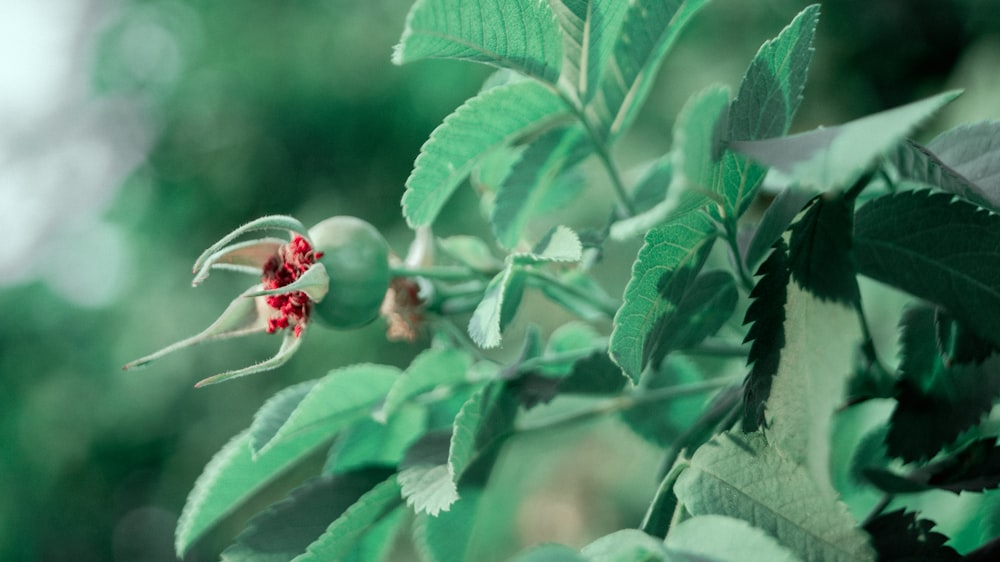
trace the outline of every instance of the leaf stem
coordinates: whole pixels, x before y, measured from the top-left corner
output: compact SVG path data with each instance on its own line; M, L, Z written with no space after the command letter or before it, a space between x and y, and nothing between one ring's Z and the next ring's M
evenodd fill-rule
M578 411L529 424L524 424L514 428L518 434L545 430L572 425L609 414L623 411L643 405L687 397L713 391L738 382L742 378L723 377L696 383L667 387L654 390L628 393L612 398L601 401L587 408Z
M574 296L590 303L598 309L608 317L613 318L617 314L619 307L618 303L608 301L598 298L593 294L581 288L571 284L566 283L557 277L543 270L535 268L525 268L524 271L530 276L544 283L556 286Z
M741 253L739 247L737 237L738 228L735 219L727 216L724 222L724 236L730 249L737 273L741 283L744 289L747 293L751 292L755 284L752 277L747 270Z
M402 266L390 266L390 275L394 277L422 277L445 281L462 281L474 279L478 276L477 272L469 268L461 266L436 266L417 268Z
M683 353L690 355L704 355L718 357L746 358L750 350L744 345L718 339L709 339L692 348L682 350Z

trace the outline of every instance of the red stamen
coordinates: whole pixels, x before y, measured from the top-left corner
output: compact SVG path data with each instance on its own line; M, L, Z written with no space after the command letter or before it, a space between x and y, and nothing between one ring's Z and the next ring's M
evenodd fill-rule
M289 243L281 247L275 255L264 265L262 273L262 283L266 289L272 290L287 286L299 278L323 253L314 253L309 243L300 236L295 236ZM296 337L300 336L304 325L308 319L311 303L307 295L301 291L293 291L288 293L266 296L266 303L277 311L276 315L268 319L266 331L272 333L292 326Z

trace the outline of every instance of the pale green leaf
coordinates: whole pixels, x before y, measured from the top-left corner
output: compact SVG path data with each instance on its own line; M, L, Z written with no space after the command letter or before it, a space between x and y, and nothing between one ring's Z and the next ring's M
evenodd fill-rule
M715 238L716 227L704 213L689 213L649 232L633 266L631 278L625 290L624 303L616 315L610 345L611 356L635 384L648 364L655 342L651 335L664 316L676 310L686 292L704 264Z
M468 332L473 341L481 347L487 349L496 347L500 345L502 331L512 319L520 301L524 286L523 274L509 262L506 267L490 281L480 302L469 321Z
M784 324L785 346L781 349L777 373L772 380L770 394L766 402L767 436L773 446L780 449L788 458L806 466L819 488L832 493L830 466L832 420L834 412L843 405L849 379L853 373L855 352L862 339L859 321L855 309L844 304L823 300L801 288L794 280L788 285Z
M459 499L457 488L450 474L448 465L443 464L435 465L418 465L405 468L399 472L398 479L402 492L408 504L418 513L426 513L436 517L443 511L448 511L452 505Z
M618 0L551 0L550 4L563 31L563 59L560 88L571 93L573 97L585 103L590 100L595 92L602 69L609 57L629 3Z
M585 546L581 551L586 558L592 562L632 562L636 561L651 562L670 562L674 560L661 540L635 529L623 529L602 537Z
M636 0L629 3L628 10L619 31L614 34L616 39L611 56L601 73L597 91L587 108L588 115L598 124L600 134L612 141L621 136L630 126L638 114L652 85L661 62L695 13L707 4L707 0Z
M546 211L543 205L547 199L558 198L560 190L572 190L581 183L565 176L564 172L584 159L594 149L579 126L558 128L548 131L529 145L518 162L514 165L497 192L490 220L498 240L506 248L516 247L529 220Z
M903 192L875 199L858 209L855 219L854 250L858 271L867 276L944 307L953 315L969 325L980 335L996 345L1000 345L1000 281L1000 217L961 200L954 200L952 195L925 190Z
M398 378L389 391L381 408L376 415L377 419L383 420L391 419L400 407L412 398L441 386L449 386L466 381L471 360L468 354L456 349L432 348L423 352L414 359L403 375Z
M424 145L406 184L407 189L402 199L405 218L412 227L421 226L432 223L453 192L468 175L476 163L496 148L506 146L549 127L556 121L565 117L567 107L557 95L537 82L526 80L492 88L467 101L438 126Z
M879 159L895 147L921 123L957 97L960 93L952 91L869 116L835 127L823 128L800 134L765 140L731 142L730 147L764 164L771 166L783 175L782 180L788 183L796 183L802 187L825 191L844 189L852 185L876 164Z
M311 431L280 443L254 458L251 453L249 429L234 437L213 457L197 480L186 501L175 531L175 550L181 558L198 539L262 488L330 439L325 431Z
M365 527L381 516L388 507L384 502L364 501L364 495L384 481L391 472L384 469L375 469L335 477L327 476L314 478L294 490L285 498L251 519L246 528L220 556L223 562L282 562L296 559L330 527L337 530L342 545L351 548L363 530L357 528L359 516L366 516ZM398 489L393 478L387 481L392 484L391 504L399 503Z
M428 58L449 58L479 62L513 70L555 84L558 79L562 57L562 47L560 29L547 2L536 0L417 0L408 14L403 34L393 53L393 62L400 64Z
M306 552L294 558L294 562L323 562L344 559L355 549L362 538L392 509L400 503L400 489L395 477L387 480L377 485L363 495L326 528L325 532L309 545Z
M754 527L739 519L717 515L703 515L686 520L670 530L665 543L669 551L684 561L715 562L798 562L800 559L762 530Z
M801 100L813 51L812 45L820 10L818 3L803 9L790 24L775 38L764 43L752 61L742 81L738 95L733 101L729 116L729 138L733 140L754 140L776 137L786 134Z
M699 448L690 460L689 465L678 478L675 490L679 499L693 516L720 515L741 519L775 537L780 543L805 562L874 562L876 557L866 534L835 495L817 486L806 468L788 458L774 447L768 446L761 433L743 434L724 433Z
M908 140L899 144L895 151L888 155L889 161L893 164L901 178L912 180L952 193L978 205L996 212L1000 211L1000 192L992 196L993 200L984 187L977 185L943 162L928 148L912 140Z
M560 225L551 229L532 249L530 253L519 253L511 255L514 262L521 263L569 262L579 261L582 257L582 244L577 234L567 227Z
M986 121L978 123L961 126L943 133L932 140L927 146L941 161L982 191L984 197L989 203L988 208L994 211L1000 211L1000 139L1000 121Z
M262 454L277 444L303 433L321 430L331 437L341 430L358 420L370 415L375 407L384 397L399 376L400 371L394 367L370 364L358 364L332 371L317 382L296 406L269 439L265 440L266 433L252 430L259 443L258 454ZM267 426L275 425L272 419Z
M481 238L465 235L457 235L446 238L438 239L438 243L443 251L459 262L475 270L485 272L495 272L503 268L503 263L495 257L487 244Z

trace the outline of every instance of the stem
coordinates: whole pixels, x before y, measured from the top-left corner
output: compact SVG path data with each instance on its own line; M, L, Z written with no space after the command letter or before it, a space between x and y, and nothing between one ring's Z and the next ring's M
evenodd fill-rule
M559 427L572 425L608 414L627 410L641 405L681 398L712 391L732 384L738 380L731 377L724 377L685 385L674 386L643 392L635 392L604 400L585 409L562 416L554 416L550 419L530 424L525 424L516 428L516 433L525 433L551 429Z
M889 505L895 498L895 495L890 493L885 493L876 505L872 509L862 522L861 525L863 527L879 516Z
M721 340L706 340L694 348L682 350L685 353L691 355L704 355L716 357L746 358L750 350L744 345Z
M751 276L747 270L738 246L737 233L737 227L734 219L726 216L725 225L725 237L736 264L736 268L740 281L747 293L751 292L755 284Z
M390 275L394 277L424 277L430 279L434 279L448 281L462 281L474 279L478 277L478 273L469 268L461 266L434 266L422 268L414 268L403 266L390 266Z
M519 371L526 372L542 366L567 363L576 361L587 357L596 352L606 352L607 348L607 342L604 342L597 346L551 354L532 358L524 361L519 365Z

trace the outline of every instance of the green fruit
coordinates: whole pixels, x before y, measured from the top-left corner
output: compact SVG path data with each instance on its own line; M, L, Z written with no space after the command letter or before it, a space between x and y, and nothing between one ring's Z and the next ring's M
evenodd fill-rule
M354 217L337 216L322 221L309 230L314 250L323 254L317 261L323 264L329 277L329 291L321 301L314 303L313 314L320 322L334 328L355 328L369 323L376 319L390 281L388 244L377 229L367 222Z

